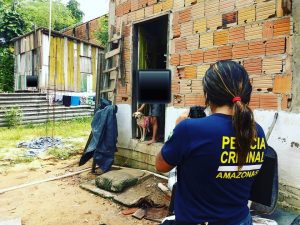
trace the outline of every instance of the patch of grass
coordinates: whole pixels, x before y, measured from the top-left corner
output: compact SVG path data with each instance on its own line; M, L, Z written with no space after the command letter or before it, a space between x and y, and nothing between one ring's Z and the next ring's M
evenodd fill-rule
M21 156L17 157L12 161L12 164L27 163L29 163L35 160L35 158L33 157L19 157Z
M78 118L73 120L67 121L50 122L42 124L32 124L10 128L0 128L0 149L7 151L7 149L16 148L17 144L21 141L29 141L35 138L43 136L50 136L63 138L74 138L88 139L89 134L91 130L91 123L92 117L86 118ZM61 152L58 150L52 150L57 157L58 158L66 158L78 153L84 146L86 142L73 142L75 143L69 142L75 147L71 150L66 150L65 149ZM65 150L67 153L64 153Z
M51 155L58 159L65 160L69 158L74 155L78 154L80 150L81 149L76 149L76 148L74 149L60 148L54 147L56 148L52 148L48 149L47 154Z

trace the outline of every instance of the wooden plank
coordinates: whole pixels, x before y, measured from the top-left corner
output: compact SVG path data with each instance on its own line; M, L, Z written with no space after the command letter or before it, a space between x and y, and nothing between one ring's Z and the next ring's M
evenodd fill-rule
M92 60L91 58L92 64L92 91L94 92L96 89L96 75L97 77L96 71L97 63L96 65L96 60L97 56L96 51L97 49L94 47L92 47L92 56L91 54Z
M111 71L118 70L118 67L113 67L113 68L103 71L103 73L110 73Z
M80 92L81 92L81 81L80 66L80 53L82 48L80 47L82 47L80 43L77 42L77 91Z
M110 43L113 42L120 40L122 37L121 35L114 35L109 41Z
M111 51L105 54L105 59L111 58L112 57L118 54L120 54L120 45L118 48Z
M69 54L68 53L68 39L66 38L64 38L64 69L63 67L64 71L64 90L67 90L68 88L68 61Z
M69 91L74 90L74 79L73 75L76 73L73 73L74 69L74 42L70 40L68 40L68 44L67 42L68 48L68 66L66 84L68 92Z

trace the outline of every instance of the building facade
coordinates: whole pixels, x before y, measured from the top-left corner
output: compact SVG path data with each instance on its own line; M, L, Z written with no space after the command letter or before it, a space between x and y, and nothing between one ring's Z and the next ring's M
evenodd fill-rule
M54 91L84 93L94 93L96 89L96 85L98 58L98 53L104 50L99 46L74 37L69 36L55 31L51 31L50 47L49 44L49 30L45 28L40 28L36 30L17 38L13 39L14 44L15 66L15 91L37 90L41 92L46 92L47 90ZM38 80L38 84L36 88L27 87L27 79L34 75Z
M154 170L154 156L160 149L161 145L157 144L149 147L140 143L136 143L135 121L130 117L137 107L135 92L135 74L138 69L156 69L166 68L172 70L172 102L164 107L164 140L174 127L175 120L180 113L194 105L204 105L204 97L201 83L205 72L211 64L219 60L234 60L242 64L248 72L253 86L253 93L250 104L255 114L255 118L263 127L266 133L272 123L275 112L280 113L268 143L277 151L279 159L280 193L280 204L300 211L300 178L299 174L300 168L300 137L297 133L300 127L300 83L299 50L300 42L299 35L300 1L284 0L140 0L111 0L110 4L109 23L117 31L123 27L124 35L124 50L123 54L126 77L126 85L118 88L117 102L119 105L118 122L123 121L119 127L119 146L120 150L116 157L118 163L147 169Z

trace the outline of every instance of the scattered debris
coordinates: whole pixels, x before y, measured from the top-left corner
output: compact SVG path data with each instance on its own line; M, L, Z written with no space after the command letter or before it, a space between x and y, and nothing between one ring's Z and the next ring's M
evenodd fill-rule
M160 190L170 198L171 198L171 191L167 188L169 187L167 187L163 184L162 183L158 183L158 185L157 185Z
M163 219L169 215L169 211L167 207L162 207L160 208L148 208L146 209L146 213L144 218L150 220L157 222L159 222L160 223Z
M139 208L130 208L123 210L121 213L124 215L130 215L135 213L135 212L139 210Z
M132 216L135 218L139 219L140 220L144 218L146 214L146 210L144 209L140 209L136 211Z
M60 138L44 137L39 137L41 138L34 139L28 142L21 142L17 144L17 147L20 148L25 148L29 149L26 154L28 156L36 156L45 151L49 148L52 147L62 147L63 145L62 141Z

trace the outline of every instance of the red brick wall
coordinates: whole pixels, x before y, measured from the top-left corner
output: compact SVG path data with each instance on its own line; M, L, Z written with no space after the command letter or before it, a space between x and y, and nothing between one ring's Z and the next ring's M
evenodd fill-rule
M94 44L98 44L99 46L99 43L96 38L95 36L95 32L98 31L99 31L100 27L99 26L99 18L97 18L95 19L81 24L75 27L64 31L63 33L67 35L76 37L83 40L87 41ZM75 32L75 36L74 34Z
M127 30L125 39L128 44L125 48L125 54L130 60L131 52L131 34L132 22L150 17L172 8L169 45L170 49L169 56L170 67L173 72L172 88L173 100L172 104L177 107L191 106L197 104L204 104L204 100L201 82L203 76L209 65L219 60L231 59L239 62L244 65L250 76L253 87L253 96L250 104L252 108L275 109L288 109L291 98L291 87L292 79L291 62L292 56L291 47L292 25L292 18L288 15L283 16L283 12L275 0L166 0L162 1L156 0L116 0L116 20L118 25L122 20L126 25ZM126 76L131 77L131 66L129 62L126 67ZM124 92L119 92L123 96L131 97L131 88ZM130 82L130 78L126 79Z

